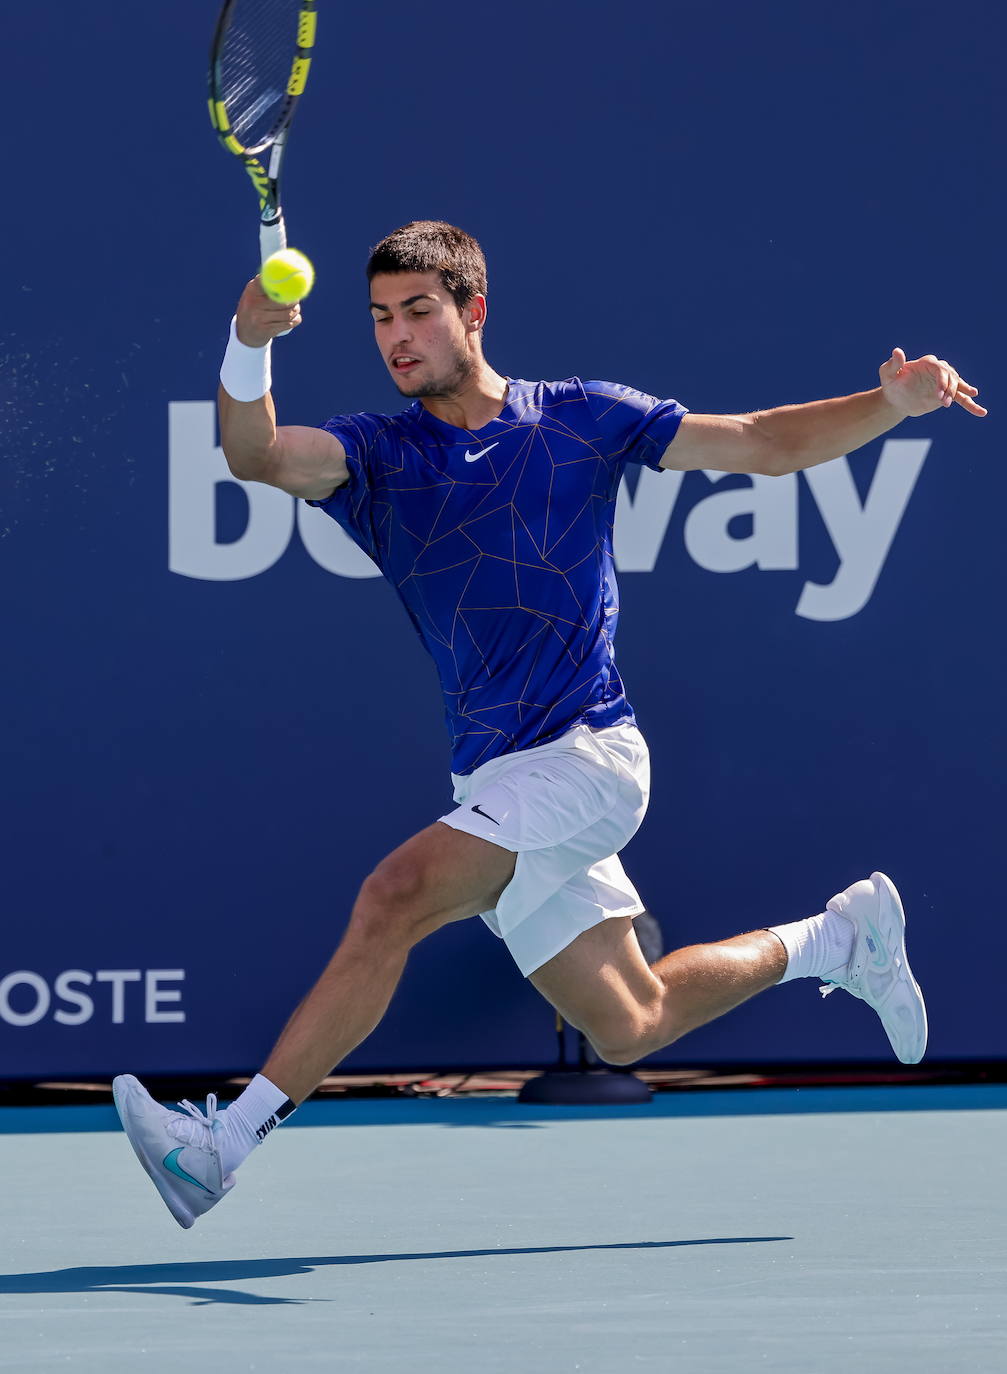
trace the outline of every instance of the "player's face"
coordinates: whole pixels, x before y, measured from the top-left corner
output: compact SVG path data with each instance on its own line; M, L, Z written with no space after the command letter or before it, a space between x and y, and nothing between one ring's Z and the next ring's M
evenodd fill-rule
M477 369L477 359L469 346L472 306L460 311L442 284L438 273L389 273L376 275L371 281L370 306L378 347L400 393L409 398L453 396L462 389Z

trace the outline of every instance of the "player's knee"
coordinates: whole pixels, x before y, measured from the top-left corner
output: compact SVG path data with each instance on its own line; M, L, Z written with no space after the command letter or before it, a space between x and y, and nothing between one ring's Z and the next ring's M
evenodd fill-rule
M417 940L423 932L430 903L429 883L424 865L406 855L393 855L384 859L364 881L353 909L353 921L361 932L369 930L384 938L399 936L411 942Z
M633 1064L667 1043L660 999L656 997L631 1008L624 1009L618 1014L596 1019L594 1023L585 1028L585 1032L599 1057L607 1063L622 1066Z
M625 1066L634 1064L659 1049L663 1048L676 1037L659 1036L651 1032L641 1029L637 1033L615 1039L611 1042L590 1040L600 1059L607 1063L617 1066Z
M606 1063L616 1066L626 1066L634 1064L640 1060L647 1052L639 1042L619 1044L610 1046L592 1041L592 1045L598 1057Z
M364 879L357 902L361 917L374 915L376 919L393 919L415 905L423 889L423 875L419 865L407 859L399 859L385 859Z
M587 1035L596 1053L605 1062L619 1067L635 1063L645 1056L652 1048L648 1025L642 1018L629 1018L624 1021L595 1027L588 1030Z

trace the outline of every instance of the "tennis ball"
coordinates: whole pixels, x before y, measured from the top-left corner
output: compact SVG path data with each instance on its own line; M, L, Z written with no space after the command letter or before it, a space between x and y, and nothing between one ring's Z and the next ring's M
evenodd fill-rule
M278 303L291 305L304 299L310 292L314 283L314 269L309 259L299 251L289 248L275 252L262 264L260 275L262 289L269 298Z

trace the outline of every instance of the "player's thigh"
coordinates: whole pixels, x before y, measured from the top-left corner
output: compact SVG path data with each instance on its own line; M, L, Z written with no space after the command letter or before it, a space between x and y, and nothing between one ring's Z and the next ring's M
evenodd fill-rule
M493 909L514 873L516 854L482 838L455 829L438 821L411 837L380 862L364 884L357 903L387 918L398 916L416 928L419 936L440 926Z
M644 959L630 917L615 917L603 920L576 937L567 947L528 976L530 981L568 1023L585 1032L593 1041L613 1045L627 1036L642 1035L661 1010L662 985Z

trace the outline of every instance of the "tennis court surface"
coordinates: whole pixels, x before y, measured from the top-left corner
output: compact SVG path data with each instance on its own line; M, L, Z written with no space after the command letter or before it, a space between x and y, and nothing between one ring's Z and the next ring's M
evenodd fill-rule
M284 1371L305 1368L488 1374L659 1369L690 1371L987 1371L1007 1365L1007 1229L1004 1224L1003 1167L1007 1152L1007 1085L783 1089L659 1094L649 1107L535 1108L508 1099L310 1102L244 1165L235 1191L188 1233L176 1227L133 1157L110 1107L9 1107L0 1113L2 1369Z

